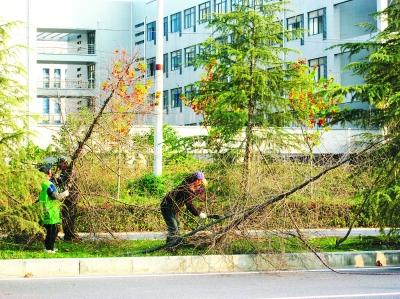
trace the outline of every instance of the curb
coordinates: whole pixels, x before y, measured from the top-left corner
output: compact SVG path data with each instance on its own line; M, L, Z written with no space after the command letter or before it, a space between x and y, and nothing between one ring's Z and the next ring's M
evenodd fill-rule
M313 253L294 253L292 254L271 254L249 255L223 255L147 257L93 258L36 259L0 260L0 278L35 277L64 277L97 276L103 275L107 276L128 275L195 273L246 272L253 272L283 270L313 270L326 269ZM339 269L369 267L378 265L383 266L400 266L400 250L390 250L388 251L376 251L321 253L321 257L333 268Z

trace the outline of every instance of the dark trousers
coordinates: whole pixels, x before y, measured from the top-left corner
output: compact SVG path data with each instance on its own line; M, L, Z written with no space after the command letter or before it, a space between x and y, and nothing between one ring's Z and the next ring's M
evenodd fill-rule
M171 240L176 239L179 233L179 222L176 216L176 215L170 208L161 206L161 212L165 222L166 223L168 232L167 241L168 242Z
M45 224L44 226L46 230L45 246L46 250L54 250L54 244L58 234L58 225L56 224Z

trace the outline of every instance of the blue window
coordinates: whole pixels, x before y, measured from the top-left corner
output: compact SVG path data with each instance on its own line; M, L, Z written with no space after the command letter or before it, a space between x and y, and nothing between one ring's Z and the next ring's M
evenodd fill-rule
M323 37L325 40L326 36L326 10L327 9L323 8L318 10L312 11L308 13L308 27L309 35L314 35L318 34L323 33Z
M146 29L147 27L147 41L155 41L156 37L156 22L154 21L155 22L148 23Z
M208 21L210 19L211 15L211 4L210 0L199 5L199 23L203 23Z
M165 53L163 56L163 71L166 75L167 78L168 76L168 53Z
M182 62L182 50L176 50L178 51L171 52L171 71L173 71L181 68Z
M297 39L299 38L299 34L295 31L298 31L302 29L304 29L304 19L303 14L295 16L288 18L287 19L287 30L292 33L290 38L288 39L291 40ZM303 38L300 39L303 41Z
M185 95L186 99L192 99L195 94L195 92L196 90L194 85L192 84L190 85L185 86Z
M227 11L227 0L214 0L214 12L217 13L226 13Z
M180 32L181 32L181 12L174 14L170 16L171 24L171 33Z
M322 78L327 78L327 56L323 57L312 59L308 61L309 66L314 72L315 70L315 80L317 81L321 79Z
M146 67L147 72L147 76L150 77L155 75L156 63L156 59L154 56L153 58L147 59L147 69Z
M163 109L167 111L166 112L168 115L169 107L169 94L168 90L164 90L166 91L163 91Z
M54 113L57 114L61 114L61 105L59 100L55 100L54 103Z
M176 108L179 107L182 113L182 102L180 98L182 93L182 88L174 88L176 89L171 89L171 96L172 108Z
M187 67L192 66L194 65L194 61L196 54L196 46L192 46L184 49L185 61L185 66Z
M43 110L42 108L43 115L44 114L49 114L50 112L50 102L49 98L43 98L42 105Z
M196 11L196 7L192 7L190 8L185 10L184 13L184 29L188 29L189 28L194 27L194 26L196 22L196 16L195 18Z
M168 39L168 17L164 17L163 22L164 38L165 36L167 41Z

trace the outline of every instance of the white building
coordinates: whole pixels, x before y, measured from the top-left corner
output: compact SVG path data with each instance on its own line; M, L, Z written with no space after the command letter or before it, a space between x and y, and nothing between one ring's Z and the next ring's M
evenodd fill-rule
M133 24L132 20L133 0L71 0L67 1L55 0L18 0L7 1L7 5L2 5L0 12L0 18L11 21L20 21L23 25L17 27L13 35L13 42L28 46L20 58L28 71L29 104L27 108L29 114L36 117L30 118L30 126L32 131L37 133L32 137L37 144L44 147L51 143L51 136L57 133L67 114L83 107L92 105L95 97L99 95L99 85L107 76L109 63L113 56L114 49L126 49L133 52Z
M20 20L26 24L15 33L15 41L29 46L23 59L28 71L28 83L30 99L28 110L30 114L39 115L39 119L31 122L32 128L38 132L36 142L44 147L51 142L51 135L58 130L66 115L80 107L91 105L93 98L99 94L99 83L106 78L109 62L115 49L126 49L132 52L139 51L148 63L148 80L153 78L155 66L155 40L156 0L151 0L16 0L1 9L0 16L9 20ZM300 54L286 56L287 61L305 57L310 65L317 66L319 77L333 76L338 83L349 85L360 81L342 68L350 61L347 56L340 53L340 48L326 50L329 46L352 40L366 40L372 34L355 25L363 22L376 23L378 28L383 27L383 23L374 19L371 14L386 7L388 0L292 0L284 14L280 17L286 29L297 28L305 28L304 38L284 42L287 47L297 49ZM164 121L172 125L199 125L202 120L201 116L195 115L191 109L183 105L179 98L179 94L191 92L192 84L200 78L201 69L194 69L191 61L198 51L200 43L210 36L210 29L206 28L206 17L209 13L230 11L233 3L240 0L164 0Z
M286 56L286 60L291 61L301 58L305 58L311 66L317 66L319 77L334 77L336 82L346 85L354 84L361 81L343 68L350 62L348 56L341 54L339 48L327 50L331 46L348 41L362 41L371 37L371 33L357 25L363 23L376 24L378 29L384 26L371 15L387 6L387 0L292 0L286 8L288 10L279 17L283 22L286 30L301 28L305 30L304 37L289 41L285 41L285 46L296 50L300 53ZM231 11L234 3L242 2L238 0L187 0L183 1L165 0L164 27L164 104L165 118L168 123L178 125L194 125L201 122L201 117L194 114L189 107L183 107L178 94L191 92L192 84L199 80L201 71L193 68L191 60L199 49L199 44L210 36L211 30L205 26L208 14ZM155 61L156 1L137 0L134 6L135 36L135 45L140 46L142 54L147 60L149 69L147 77L154 77Z

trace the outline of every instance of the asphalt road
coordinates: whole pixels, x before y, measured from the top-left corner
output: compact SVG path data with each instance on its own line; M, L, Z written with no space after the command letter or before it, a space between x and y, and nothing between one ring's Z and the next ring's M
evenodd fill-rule
M290 298L294 299L307 298L400 298L400 268L382 269L382 270L369 269L361 271L351 271L346 274L338 274L326 271L304 272L277 272L244 274L160 275L120 277L100 277L37 279L33 278L0 280L0 298L36 298L45 299L60 298L64 299L77 298L139 298L143 299L152 298L199 298L203 299L214 298Z

